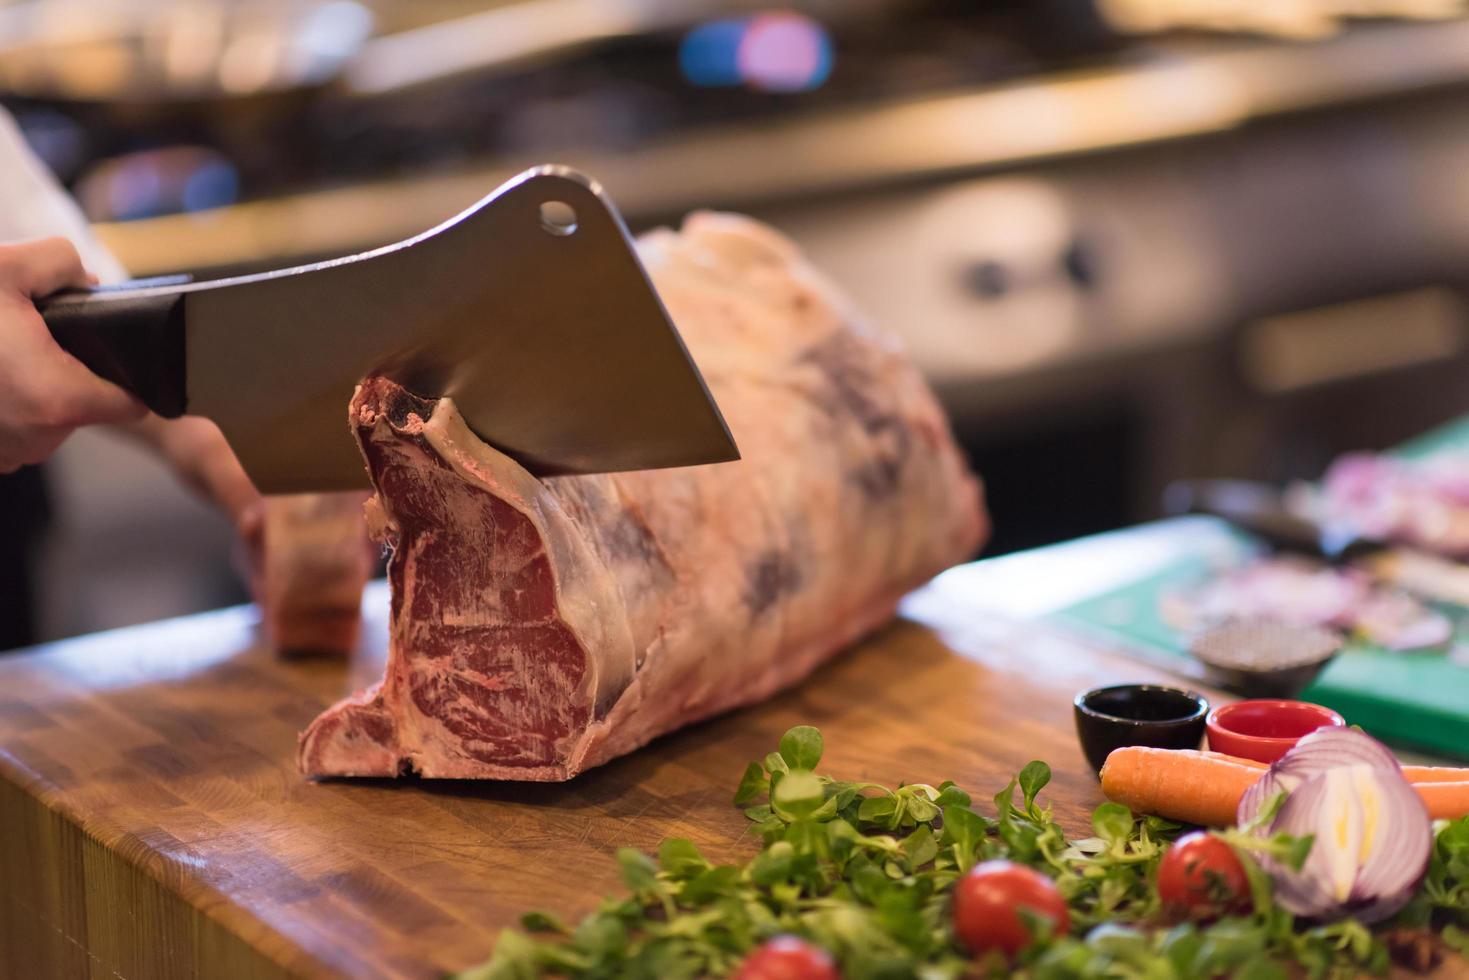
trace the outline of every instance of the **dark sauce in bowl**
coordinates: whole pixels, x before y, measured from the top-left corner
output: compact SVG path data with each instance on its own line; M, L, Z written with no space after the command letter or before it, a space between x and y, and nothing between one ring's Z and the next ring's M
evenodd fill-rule
M1135 745L1174 749L1197 748L1202 738L1209 705L1206 699L1194 692L1158 685L1132 684L1093 689L1078 695L1074 702L1074 714L1078 737L1088 761L1099 772L1108 756L1116 748Z

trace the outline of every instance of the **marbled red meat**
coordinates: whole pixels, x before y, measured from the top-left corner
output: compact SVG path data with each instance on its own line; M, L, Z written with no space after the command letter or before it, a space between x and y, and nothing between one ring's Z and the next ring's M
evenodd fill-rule
M301 737L299 764L310 776L389 776L412 771L433 777L563 780L698 719L770 696L892 616L899 597L935 573L975 552L986 530L978 483L964 465L945 420L924 380L887 338L868 329L783 238L746 218L698 214L680 232L658 231L639 242L643 260L735 434L744 458L740 462L680 469L539 479L473 436L450 400L423 401L384 378L364 381L351 403L350 418L378 493L368 505L370 522L391 548L391 652L380 684L325 711Z

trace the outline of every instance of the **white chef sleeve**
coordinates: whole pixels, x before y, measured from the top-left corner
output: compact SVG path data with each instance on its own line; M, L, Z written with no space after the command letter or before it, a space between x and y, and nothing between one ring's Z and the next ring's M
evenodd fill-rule
M42 161L31 151L13 118L0 108L0 241L11 241L60 235L68 238L80 252L85 268L105 282L114 282L127 278L123 267L92 234L80 210Z

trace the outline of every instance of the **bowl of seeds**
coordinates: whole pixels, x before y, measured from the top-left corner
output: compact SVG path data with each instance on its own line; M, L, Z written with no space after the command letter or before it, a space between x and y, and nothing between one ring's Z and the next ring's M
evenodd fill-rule
M1201 630L1191 640L1190 651L1207 669L1211 682L1250 698L1294 698L1307 688L1343 647L1342 634L1325 627L1293 624L1265 619L1234 619Z

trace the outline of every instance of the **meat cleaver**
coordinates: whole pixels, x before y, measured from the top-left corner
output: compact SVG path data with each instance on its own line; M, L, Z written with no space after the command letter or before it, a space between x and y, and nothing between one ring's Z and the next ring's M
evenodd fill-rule
M451 396L477 435L539 475L603 472L711 463L739 459L733 437L643 269L619 214L596 182L565 167L545 166L523 172L459 215L418 236L361 254L278 271L202 282L179 277L55 294L37 305L56 340L90 369L128 389L161 416L196 414L214 419L262 493L350 490L368 483L346 419L354 384L372 373L386 376L424 397Z

